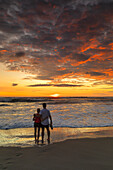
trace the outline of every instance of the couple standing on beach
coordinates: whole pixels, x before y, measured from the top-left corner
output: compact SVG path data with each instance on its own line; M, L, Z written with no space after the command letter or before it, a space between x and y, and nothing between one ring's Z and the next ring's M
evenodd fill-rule
M35 143L37 142L38 144L39 140L40 132L40 127L42 130L42 144L44 141L44 131L46 127L48 138L48 143L50 143L50 137L49 122L49 118L50 120L50 125L51 129L53 129L52 122L52 118L49 110L47 109L46 108L46 103L43 103L43 109L40 111L39 107L37 110L37 114L34 114L33 120L34 122L34 131ZM36 139L37 127L38 129L38 139Z

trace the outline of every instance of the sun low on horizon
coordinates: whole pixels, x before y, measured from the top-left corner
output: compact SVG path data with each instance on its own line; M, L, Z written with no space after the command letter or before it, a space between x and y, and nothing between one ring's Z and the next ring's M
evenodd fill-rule
M51 94L50 97L56 98L60 97L60 94Z
M44 97L49 96L53 97L84 96L103 96L113 96L113 27L112 29L113 21L113 0L91 0L93 1L86 0L82 1L78 0L56 1L54 0L39 0L35 1L29 0L26 1L10 0L10 2L2 1L0 3L1 8L0 11L0 64L0 97Z

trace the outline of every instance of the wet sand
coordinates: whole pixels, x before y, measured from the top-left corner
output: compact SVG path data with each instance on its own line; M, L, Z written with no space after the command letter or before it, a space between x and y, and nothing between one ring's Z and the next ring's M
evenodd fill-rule
M40 147L36 145L32 147L21 148L19 147L0 147L0 169L17 170L32 170L38 170L36 169L43 170L76 170L105 170L109 170L113 169L113 138L95 138L91 139L87 138L88 139L70 139L65 141L52 144L43 146L44 147Z
M54 143L62 141L69 139L75 139L88 138L92 138L109 137L113 137L113 128L112 126L110 127L97 127L79 128L64 128L58 127L60 128L55 128L52 130L51 131L51 143ZM9 146L14 147L30 147L34 146L34 129L32 128L16 128L18 129L0 130L0 146L4 146L5 147ZM45 133L45 144L47 144L47 139L46 130ZM41 142L41 135L40 137L40 144Z

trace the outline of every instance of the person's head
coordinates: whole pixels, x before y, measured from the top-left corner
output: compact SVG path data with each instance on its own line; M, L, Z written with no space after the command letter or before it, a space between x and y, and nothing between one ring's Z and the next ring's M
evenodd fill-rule
M40 111L40 108L37 108L37 113L41 112Z
M43 108L46 108L46 103L43 103Z

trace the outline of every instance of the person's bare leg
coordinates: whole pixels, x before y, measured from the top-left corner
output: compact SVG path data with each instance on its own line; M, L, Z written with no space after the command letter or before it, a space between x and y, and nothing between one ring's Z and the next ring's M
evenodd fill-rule
M40 127L38 127L38 138L37 142L39 142L40 132Z
M42 144L44 141L44 127L42 127Z
M35 144L36 142L36 127L34 127L34 132Z
M50 142L50 133L49 126L45 129L47 129L48 141L48 145Z

